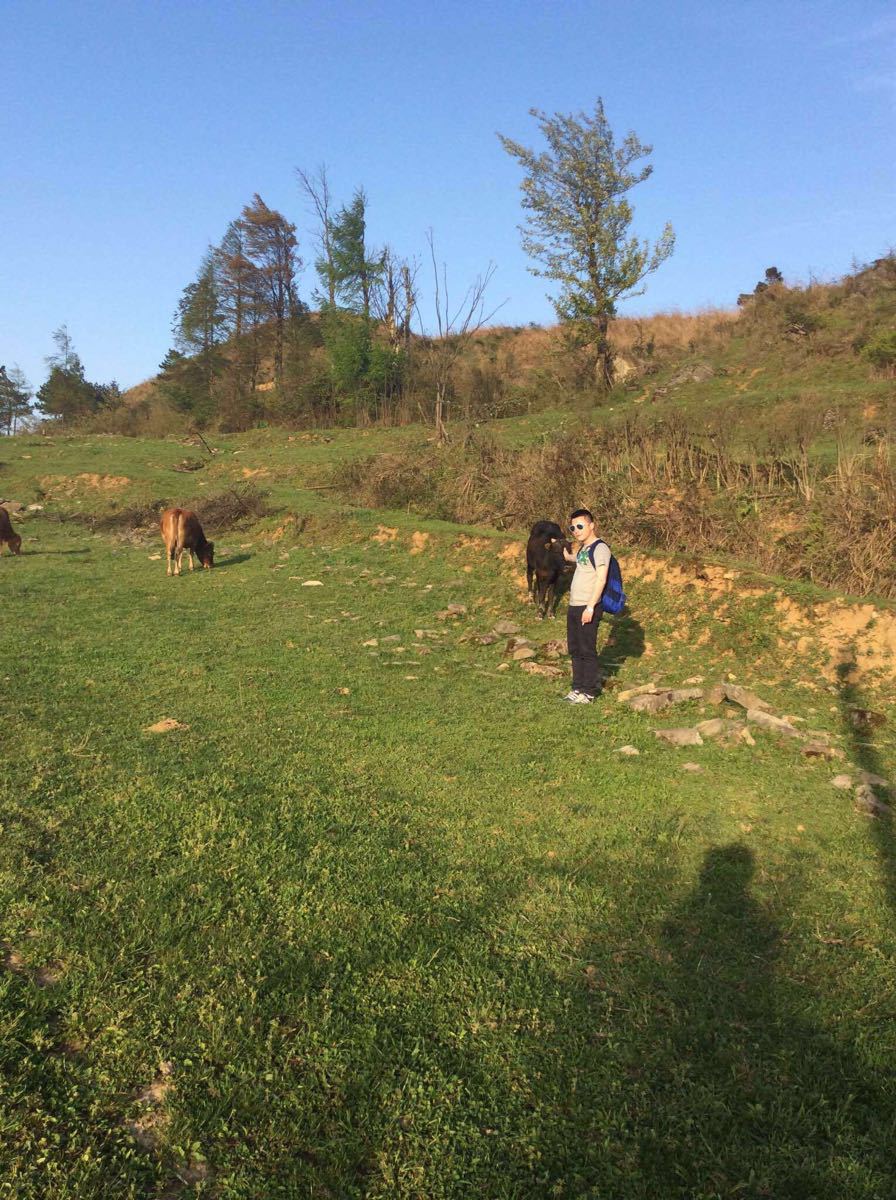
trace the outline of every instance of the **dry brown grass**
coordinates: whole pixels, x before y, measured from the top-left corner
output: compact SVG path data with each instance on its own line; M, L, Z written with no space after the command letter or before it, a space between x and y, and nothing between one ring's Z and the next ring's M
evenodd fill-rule
M525 531L535 519L558 518L580 503L593 509L613 540L623 546L698 556L722 555L748 562L765 572L813 582L859 595L896 596L896 480L888 442L872 448L842 450L835 468L824 472L810 460L804 444L744 458L729 451L720 435L702 441L682 425L645 426L631 423L612 430L594 430L587 439L565 435L524 451L511 451L483 437L458 445L349 463L339 469L338 482L359 501L373 507L409 507L432 517Z
M643 355L647 346L653 344L653 354L661 356L690 353L699 347L705 349L727 340L733 324L740 318L738 310L706 309L695 313L663 312L646 317L623 317L613 322L610 332L610 339L615 351L628 357Z

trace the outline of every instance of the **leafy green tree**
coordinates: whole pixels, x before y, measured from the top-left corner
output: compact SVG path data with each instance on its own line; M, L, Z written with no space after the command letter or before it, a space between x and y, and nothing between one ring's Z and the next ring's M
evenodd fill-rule
M59 419L66 424L97 411L104 401L101 390L86 380L83 366L66 327L62 325L52 335L57 347L56 353L47 357L45 361L50 369L48 377L36 394L37 406L44 416Z
M318 270L323 269L327 287L332 283L338 303L369 320L372 294L383 272L383 254L373 252L366 244L366 212L367 200L365 192L359 188L354 194L351 205L342 208L333 221L330 231L330 262L318 262ZM332 280L325 277L332 272Z
M216 401L209 391L202 365L196 360L172 348L160 365L157 385L160 396L174 409L191 417L199 427L205 427L216 413Z
M7 436L14 434L18 423L28 417L31 412L32 389L24 374L18 367L14 366L7 371L5 366L0 365L0 426L4 425Z
M530 270L561 285L558 296L551 298L560 320L566 323L574 341L593 350L603 385L612 386L613 360L607 333L619 300L643 293L637 286L669 257L674 247L674 233L669 223L654 246L629 234L633 211L626 194L652 174L652 165L635 166L652 152L652 147L642 144L632 132L617 147L600 98L591 114L549 115L531 108L548 146L539 153L499 134L504 149L523 166L522 205L528 216L521 230L524 250L541 265Z
M176 344L181 351L195 359L202 373L205 389L210 399L213 394L215 381L223 362L220 346L226 331L226 316L222 307L215 253L210 250L204 257L195 280L184 288L175 318L173 330Z
M370 361L371 345L370 323L358 314L338 308L324 310L322 317L322 334L334 384L339 393L346 394L356 392L364 386Z

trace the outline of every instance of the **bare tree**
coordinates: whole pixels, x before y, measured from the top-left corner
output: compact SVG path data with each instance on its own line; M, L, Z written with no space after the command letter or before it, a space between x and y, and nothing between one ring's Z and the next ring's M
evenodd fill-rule
M496 270L495 264L490 262L484 274L478 276L468 287L460 303L454 309L450 300L446 266L437 262L433 233L430 228L426 237L433 269L436 336L431 340L429 348L435 395L434 421L437 439L441 443L447 440L447 413L450 385L455 365L469 339L491 319L504 302L489 311L485 310L485 294Z
M300 168L296 168L299 185L309 200L319 222L318 242L320 249L320 257L315 260L315 267L321 280L326 283L328 304L335 307L336 293L336 274L333 254L331 204L331 196L325 163L321 164L314 175Z
M371 313L385 330L390 348L395 352L408 349L411 325L416 303L416 276L419 268L415 260L400 260L388 245L382 252L380 273L374 284L371 296Z
M400 273L401 311L401 323L399 332L403 349L408 352L410 348L412 321L417 302L416 280L420 265L415 260L405 260L402 265Z

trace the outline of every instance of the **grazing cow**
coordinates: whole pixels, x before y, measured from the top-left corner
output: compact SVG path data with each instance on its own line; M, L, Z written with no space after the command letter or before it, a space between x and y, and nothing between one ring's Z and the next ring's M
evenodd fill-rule
M206 539L200 523L194 512L177 508L171 508L164 511L161 516L160 526L167 553L167 575L175 574L180 575L182 556L185 550L189 553L190 571L194 569L193 557L195 553L204 569L213 568L214 545Z
M563 557L563 547L569 548L569 543L565 541L561 527L553 521L539 521L534 524L530 532L526 550L528 590L542 620L546 615L554 618L558 600L564 589L562 585L573 570Z
M4 507L0 506L0 551L4 542L8 545L11 553L16 555L20 554L21 538L13 529L8 511Z

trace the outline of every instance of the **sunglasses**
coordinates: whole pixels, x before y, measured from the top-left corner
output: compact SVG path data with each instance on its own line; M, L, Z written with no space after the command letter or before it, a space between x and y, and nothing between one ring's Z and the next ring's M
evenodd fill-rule
M583 531L586 527L584 523L576 523L568 525L568 528L571 533L576 530Z

